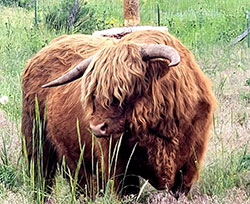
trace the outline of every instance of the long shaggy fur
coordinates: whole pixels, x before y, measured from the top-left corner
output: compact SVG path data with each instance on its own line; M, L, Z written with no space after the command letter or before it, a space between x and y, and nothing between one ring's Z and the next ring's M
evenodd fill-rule
M43 168L41 174L44 175L45 181L49 192L52 185L58 163L60 163L63 156L67 157L67 163L71 168L73 173L76 168L76 164L79 157L79 145L77 140L76 120L84 117L81 112L80 91L81 86L79 80L63 87L48 89L42 89L41 86L47 82L56 78L66 72L86 58L94 54L103 47L116 43L116 39L109 39L98 37L94 37L86 35L65 35L57 38L50 42L50 44L41 50L28 61L26 68L23 74L22 89L23 93L22 104L22 132L25 137L25 139L29 162L34 159L36 169L37 167L37 154L39 141L39 128L35 123L35 98L38 99L39 108L42 124L45 113L46 115L46 127L40 127L44 130L41 136L43 139ZM90 152L84 154L90 158L91 146L91 136L86 127L88 126L84 120L80 131L88 135L88 144L90 148L85 149ZM73 152L73 157L68 153L68 149ZM43 112L47 107L47 113ZM37 175L39 170L35 169ZM58 131L54 127L58 127ZM62 116L56 116L62 114Z
M97 100L104 109L108 109L116 98L119 102L119 106L123 106L125 101L130 101L132 96L133 97L136 95L142 95L144 90L148 88L145 82L146 68L146 63L142 61L141 56L139 52L139 46L135 44L127 43L120 43L122 44L112 45L107 47L96 54L94 59L86 71L84 77L82 81L82 98L83 106L87 112L90 107L90 115L92 112L91 107L93 107L93 96Z
M138 145L132 158L128 172L148 179L151 184L158 189L170 189L175 193L183 192L187 193L192 185L198 177L198 171L203 159L209 137L209 132L212 121L212 115L216 106L216 101L213 94L210 80L205 76L196 63L192 54L180 41L168 33L151 30L147 31L138 31L127 35L120 40L79 35L71 36L63 36L53 41L30 60L24 73L23 80L23 102L22 131L25 136L28 147L29 158L32 159L32 122L34 118L34 99L37 95L42 114L47 101L47 123L45 137L49 143L44 142L44 151L48 152L46 161L53 155L59 162L64 155L67 163L73 172L76 167L79 156L79 147L75 122L79 120L81 139L86 148L84 158L87 168L87 176L91 177L91 153L92 138L88 130L89 123L99 124L103 122L108 123L108 133L117 139L123 133L123 140L118 161L118 170L120 174L124 173L130 154L135 144ZM168 60L156 59L144 62L140 54L140 48L141 44L165 44L171 46L177 50L181 58L180 64L175 67L168 67ZM91 55L95 56L81 79L66 85L49 89L40 89L41 85L56 78ZM106 171L108 168L108 162L109 138L100 138L101 146L104 151ZM126 184L132 186L140 185L138 179L127 178ZM96 144L94 157L95 161L101 158L101 151ZM54 162L48 162L46 171L54 172ZM85 174L80 175L80 184L84 185ZM116 180L116 188L119 188L120 178ZM53 154L48 151L52 146ZM53 178L54 173L46 178ZM128 193L135 192L131 188Z
M165 44L174 47L180 55L181 61L177 67L173 67L169 69L165 63L161 61L149 62L148 68L148 76L151 90L146 93L142 99L138 101L133 110L130 128L134 129L141 143L147 147L149 158L159 176L168 179L168 188L177 188L173 185L178 179L176 176L181 169L183 179L182 182L184 191L188 191L191 186L198 176L198 171L201 165L206 148L209 135L210 127L212 123L212 115L217 102L213 94L210 80L205 76L196 63L192 54L186 47L181 44L179 40L169 34L155 31L149 31L145 32L136 32L123 38L120 43L125 43L125 42ZM163 140L155 139L160 136Z

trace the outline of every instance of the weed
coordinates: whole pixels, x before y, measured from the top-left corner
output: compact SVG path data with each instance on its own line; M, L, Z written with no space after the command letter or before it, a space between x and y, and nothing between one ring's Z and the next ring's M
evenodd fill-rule
M246 81L246 85L249 86L250 86L250 79L249 77Z
M231 188L234 186L238 186L245 185L241 183L243 178L248 167L243 165L243 158L245 158L245 153L240 151L236 152L227 152L227 150L225 150L221 152L217 152L219 160L214 161L207 166L206 166L202 172L204 175L200 182L201 192L208 195L224 195L226 192L226 190Z
M72 11L72 10L74 6L74 0L66 1L61 0L59 1L53 2L52 4L44 5L42 15L43 20L45 24L47 24L50 29L59 32L66 31L71 33L73 32L74 33L79 32L88 34L92 33L95 29L103 27L101 26L101 22L98 18L98 16L95 11L94 8L84 1L79 1L78 5L75 7L77 8L73 16ZM69 25L69 19L72 19L72 21Z
M1 160L0 167L0 182L4 184L6 188L7 187L10 188L14 186L16 186L17 173L17 169L15 168L10 164L9 165L9 160L7 151L6 147L6 143L3 137L2 139L3 143L3 147L2 147L0 156Z

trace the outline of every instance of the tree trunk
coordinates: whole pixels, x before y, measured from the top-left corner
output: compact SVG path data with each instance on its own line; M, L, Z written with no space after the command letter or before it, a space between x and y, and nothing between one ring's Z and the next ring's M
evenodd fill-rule
M67 22L67 30L70 30L70 27L74 24L78 10L79 10L79 0L75 0L75 2L70 15Z
M132 26L139 25L140 23L140 17L139 4L139 0L123 0L124 14L124 25L127 26Z

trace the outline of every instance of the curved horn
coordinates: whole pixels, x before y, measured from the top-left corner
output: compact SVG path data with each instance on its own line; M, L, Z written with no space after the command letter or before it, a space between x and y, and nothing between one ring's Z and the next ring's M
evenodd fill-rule
M62 85L73 81L81 77L84 73L86 69L90 63L93 58L93 56L91 56L81 62L76 66L72 69L63 75L56 79L50 82L43 85L42 84L42 88L51 87Z
M179 64L180 62L180 56L176 50L172 47L166 45L160 44L148 44L146 45L142 45L141 48L141 55L143 60L146 61L155 58L164 58L170 60L170 62L169 66L175 66Z

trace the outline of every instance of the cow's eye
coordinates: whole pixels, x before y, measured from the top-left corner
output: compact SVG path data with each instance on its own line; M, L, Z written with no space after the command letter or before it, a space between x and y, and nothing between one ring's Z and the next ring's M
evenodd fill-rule
M96 109L95 104L95 96L92 96L92 107L94 113Z
M111 104L111 107L119 106L120 101L115 97L114 96Z

